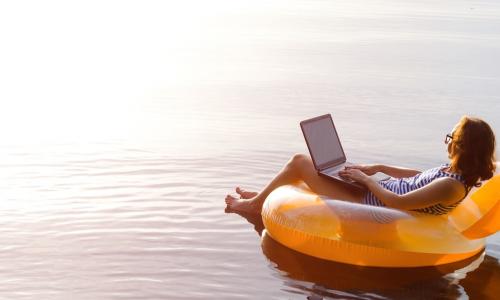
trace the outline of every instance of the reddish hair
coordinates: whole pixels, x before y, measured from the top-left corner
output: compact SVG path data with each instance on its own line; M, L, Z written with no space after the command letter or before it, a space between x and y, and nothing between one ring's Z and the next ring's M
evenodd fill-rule
M493 175L495 171L495 136L490 126L484 121L478 118L463 116L457 125L454 131L450 147L450 159L451 157L450 169L455 172L460 173L464 178L467 190L475 186L480 186L480 181L490 179Z

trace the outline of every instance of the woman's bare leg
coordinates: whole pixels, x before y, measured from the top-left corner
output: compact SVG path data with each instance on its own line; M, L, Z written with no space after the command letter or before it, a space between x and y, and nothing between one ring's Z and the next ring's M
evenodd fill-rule
M317 173L309 156L302 154L296 154L262 191L252 198L248 199L239 199L229 195L226 196L226 203L230 209L249 212L260 213L263 204L268 195L276 188L280 186L296 182L302 180L315 192L335 199L344 200L355 202L361 202L363 197L363 193L357 190L348 187L342 184L319 176Z

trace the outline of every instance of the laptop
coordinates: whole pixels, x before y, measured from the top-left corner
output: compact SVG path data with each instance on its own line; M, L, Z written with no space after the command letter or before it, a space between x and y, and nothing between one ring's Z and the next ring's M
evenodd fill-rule
M339 176L338 172L346 167L353 164L347 161L346 157L331 116L330 113L300 122L300 125L308 148L315 167L319 175L338 181L342 182L358 189L366 189L365 186L355 181Z

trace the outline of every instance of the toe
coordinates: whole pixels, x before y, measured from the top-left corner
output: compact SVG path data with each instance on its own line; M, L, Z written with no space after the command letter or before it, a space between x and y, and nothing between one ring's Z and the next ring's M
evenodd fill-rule
M232 204L236 198L233 196L229 194L228 194L225 199L225 202L228 204Z

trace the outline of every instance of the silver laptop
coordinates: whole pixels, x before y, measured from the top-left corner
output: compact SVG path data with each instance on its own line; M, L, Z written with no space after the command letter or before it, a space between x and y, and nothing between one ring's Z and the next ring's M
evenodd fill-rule
M340 181L359 189L366 189L362 184L339 176L338 172L353 163L348 162L330 114L327 114L300 122L300 125L315 167L319 175L338 181Z

